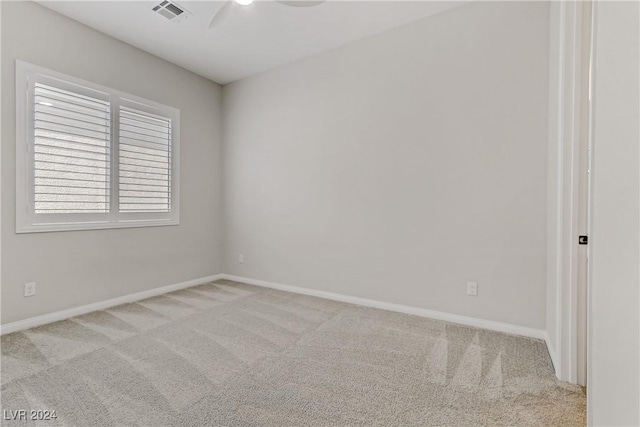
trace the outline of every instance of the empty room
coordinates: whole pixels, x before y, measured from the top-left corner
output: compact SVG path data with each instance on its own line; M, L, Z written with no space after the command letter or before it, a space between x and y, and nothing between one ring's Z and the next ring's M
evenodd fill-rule
M0 1L0 238L1 426L640 426L640 1L359 1L355 0L97 1L22 1Z

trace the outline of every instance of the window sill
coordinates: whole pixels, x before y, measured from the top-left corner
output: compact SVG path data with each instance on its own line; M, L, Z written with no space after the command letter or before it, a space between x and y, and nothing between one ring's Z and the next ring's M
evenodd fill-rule
M130 228L169 226L180 225L179 219L168 219L166 220L135 220L112 222L98 222L66 223L20 224L16 224L16 234L21 234L45 232L83 231L92 230L117 229Z

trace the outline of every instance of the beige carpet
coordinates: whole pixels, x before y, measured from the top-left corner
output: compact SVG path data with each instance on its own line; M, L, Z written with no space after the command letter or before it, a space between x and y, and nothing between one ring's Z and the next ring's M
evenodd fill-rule
M556 381L544 342L421 318L224 281L220 281L85 315L2 337L2 425L155 426L463 426L491 425L516 426L577 426L585 424L585 396L581 388ZM5 421L10 411L25 410L55 410L58 419L48 422Z

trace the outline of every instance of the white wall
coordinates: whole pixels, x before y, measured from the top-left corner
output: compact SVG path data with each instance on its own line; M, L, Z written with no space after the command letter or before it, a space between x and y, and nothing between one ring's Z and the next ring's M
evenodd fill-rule
M221 128L221 87L210 81L91 29L31 2L2 2L2 189L2 324L221 272L220 164ZM179 108L181 112L181 157L183 166L181 170L181 224L177 226L111 230L41 233L16 235L15 230L15 62L16 58ZM37 296L23 298L23 283L37 281Z
M640 177L639 173L640 139L640 40L640 8L638 2L597 2L595 9L595 72L594 111L592 231L592 273L590 301L590 314L588 417L590 425L603 426L625 425L634 426L640 425L640 311L640 250L639 246L640 228Z
M542 2L473 3L224 87L225 273L544 329L546 273L546 162L549 5ZM479 282L479 297L466 296L466 281ZM237 263L239 253L246 255L244 264Z

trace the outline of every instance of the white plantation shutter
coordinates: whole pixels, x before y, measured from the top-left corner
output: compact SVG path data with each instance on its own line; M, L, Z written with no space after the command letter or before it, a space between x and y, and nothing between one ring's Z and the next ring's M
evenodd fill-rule
M34 93L34 213L39 214L68 213L109 213L110 183L110 106L108 102L71 92L63 89L36 83Z
M119 212L153 212L166 213L171 212L171 146L172 126L171 119L153 115L136 109L120 106L119 116Z
M29 232L172 225L179 225L179 110L20 61L16 61L16 229L18 233Z

